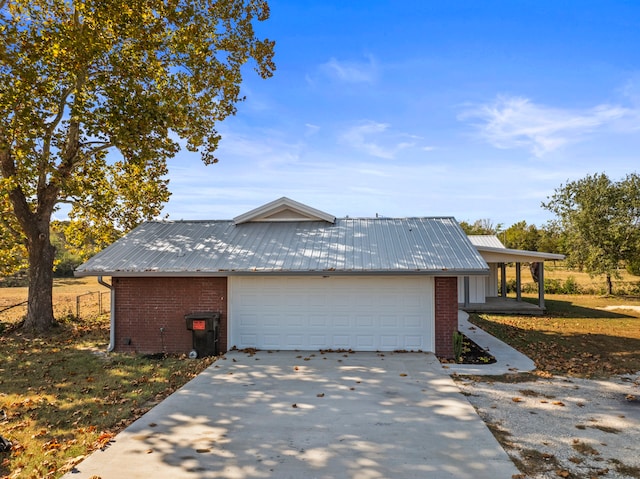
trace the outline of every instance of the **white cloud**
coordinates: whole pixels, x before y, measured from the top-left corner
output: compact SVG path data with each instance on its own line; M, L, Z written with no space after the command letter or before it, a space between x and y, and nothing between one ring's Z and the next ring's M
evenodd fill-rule
M402 150L416 146L415 141L398 141L396 137L405 138L410 135L397 135L388 133L390 126L389 124L376 122L368 120L359 123L346 130L341 136L341 141L350 147L363 152L369 155L385 159L393 159Z
M344 83L373 83L376 79L378 75L378 66L373 56L369 55L366 61L340 61L333 57L327 62L319 66L319 71L325 76L332 80Z
M307 137L312 136L319 132L321 127L317 125L309 123L305 123L305 131L304 135Z
M577 110L562 109L536 104L526 98L499 96L495 101L468 109L458 116L460 120L477 119L476 124L480 137L495 147L500 149L523 148L529 149L535 155L539 157L572 143L582 141L588 134L612 125L617 121L637 114L632 110L620 106L603 104L589 109Z

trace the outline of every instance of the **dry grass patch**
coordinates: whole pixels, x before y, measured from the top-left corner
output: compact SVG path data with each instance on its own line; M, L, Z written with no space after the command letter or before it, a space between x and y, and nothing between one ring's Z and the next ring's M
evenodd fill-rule
M98 294L102 295L102 311L106 313L109 309L110 296L108 289L97 282L96 278L55 278L53 287L54 313L56 318L76 316L77 310L77 299L80 295L81 317L93 317L99 314L98 307ZM0 287L0 324L13 324L23 319L26 313L26 304L6 309L12 306L26 301L28 293L27 287Z
M606 279L605 275L592 276L585 272L566 268L565 262L545 262L545 267L544 276L546 281L561 285L565 285L570 282L578 288L580 293L597 294L606 294ZM632 291L638 292L640 285L640 277L632 275L625 270L619 270L620 278L612 278L613 290L615 294L620 294ZM521 276L523 288L535 290L536 286L526 266L523 266ZM506 269L507 277L507 281L515 282L516 276L516 269L511 265Z

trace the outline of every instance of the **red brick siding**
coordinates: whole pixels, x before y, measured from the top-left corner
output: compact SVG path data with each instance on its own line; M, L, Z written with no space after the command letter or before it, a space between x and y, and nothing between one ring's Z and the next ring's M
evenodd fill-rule
M453 334L458 328L458 310L457 281L457 277L435 277L435 344L436 354L441 357L450 358L454 358L453 345Z
M156 278L113 278L113 284L115 291L115 350L122 352L157 353L162 352L172 354L188 353L192 348L192 333L186 329L184 315L196 312L212 311L221 313L218 351L226 353L227 345L227 278L192 278L158 277Z

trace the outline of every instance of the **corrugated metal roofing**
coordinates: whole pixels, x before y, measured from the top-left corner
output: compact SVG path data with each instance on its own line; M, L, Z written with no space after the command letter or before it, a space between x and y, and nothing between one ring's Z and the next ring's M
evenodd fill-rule
M474 246L484 247L499 248L506 248L503 244L498 238L497 236L493 235L468 235L469 239Z
M513 262L551 260L562 260L566 257L560 254L532 251L512 249L506 248L496 235L469 235L469 240L478 250L487 262Z
M293 222L249 223L234 225L233 221L204 221L148 222L141 225L76 269L76 275L146 275L150 274L189 275L193 274L216 275L247 273L304 273L323 272L348 273L414 273L432 274L446 272L458 274L486 274L488 266L466 236L454 218L375 218L365 219L351 218L339 219L333 224L322 221L314 222Z

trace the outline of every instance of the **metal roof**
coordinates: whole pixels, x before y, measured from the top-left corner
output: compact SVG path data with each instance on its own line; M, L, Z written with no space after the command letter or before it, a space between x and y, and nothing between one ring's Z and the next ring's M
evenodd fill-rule
M211 275L220 276L255 273L318 274L329 272L333 274L406 273L433 274L487 274L488 266L454 219L449 217L431 217L427 218L352 218L338 219L332 224L324 221L276 222L252 222L235 225L233 221L202 221L148 222L142 224L76 269L76 276L103 275L119 276L164 275Z
M482 247L478 246L477 249L487 263L504 262L538 262L548 260L564 260L565 256L561 254L534 251L510 249L504 247L498 248Z
M496 235L468 235L469 239L474 246L481 247L504 248L506 248Z
M334 223L336 219L334 216L285 197L276 200L238 216L233 219L235 224L257 221L274 221L278 222L283 221L325 221L330 223Z
M502 262L535 262L549 260L562 260L566 257L561 254L550 253L534 251L511 249L505 247L496 235L469 235L469 240L477 249L487 263Z

